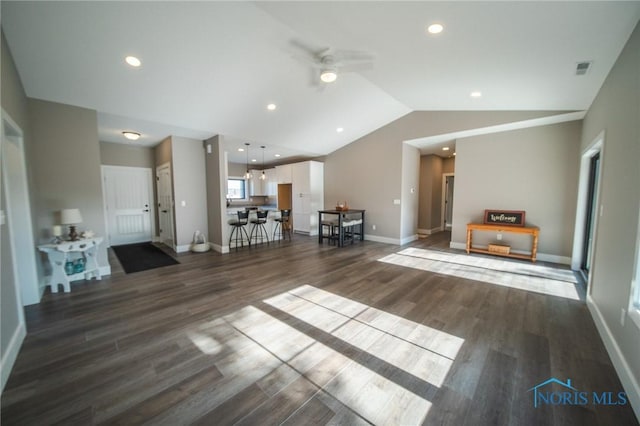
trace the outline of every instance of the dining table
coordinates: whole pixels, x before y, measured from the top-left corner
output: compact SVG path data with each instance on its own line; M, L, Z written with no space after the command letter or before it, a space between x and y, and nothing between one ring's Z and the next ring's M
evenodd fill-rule
M361 209L353 209L352 208L339 210L335 209L325 210L318 210L318 233L319 243L322 244L324 236L323 235L323 215L330 215L337 216L337 225L339 230L337 239L339 248L344 246L345 228L345 224L352 220L355 216L359 215L361 221L360 226L360 240L364 242L365 236L365 210ZM349 216L348 222L344 220Z

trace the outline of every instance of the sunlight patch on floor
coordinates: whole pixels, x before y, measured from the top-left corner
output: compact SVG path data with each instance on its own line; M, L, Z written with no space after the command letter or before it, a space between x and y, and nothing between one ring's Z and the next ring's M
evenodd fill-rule
M430 400L442 384L465 340L332 293L305 285L263 301L271 308L261 309L255 306L248 306L205 324L189 334L190 339L202 352L217 357L215 365L224 376L226 395L216 395L216 404L254 382L269 395L286 394L295 390L294 382L302 377L310 383L319 398L333 398L367 421L376 424L419 424L424 420L431 406Z
M504 286L517 289L576 300L580 301L581 297L577 289L577 280L571 270L540 265L523 263L497 259L416 248L409 248L384 257L378 261L421 270Z

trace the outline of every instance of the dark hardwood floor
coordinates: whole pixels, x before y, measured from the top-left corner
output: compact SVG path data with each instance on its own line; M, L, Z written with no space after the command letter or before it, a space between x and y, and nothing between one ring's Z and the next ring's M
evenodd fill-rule
M575 404L534 406L533 387L553 377L589 394L623 391L577 286L566 269L477 255L468 256L446 249L449 233L441 233L402 247L369 242L339 247L318 244L315 238L294 235L293 241L248 248L223 256L213 252L178 255L179 265L126 275L115 264L113 274L105 280L73 283L71 293L46 294L41 304L26 309L28 334L1 399L2 425L87 424L244 424L267 424L590 425L638 425L630 405ZM563 392L556 383L545 390Z

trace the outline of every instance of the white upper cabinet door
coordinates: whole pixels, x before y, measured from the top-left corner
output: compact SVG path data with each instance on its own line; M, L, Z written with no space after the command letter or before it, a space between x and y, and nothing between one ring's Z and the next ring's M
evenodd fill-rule
M287 165L276 166L277 182L278 183L282 184L287 183L292 183L292 169L291 164L287 164Z

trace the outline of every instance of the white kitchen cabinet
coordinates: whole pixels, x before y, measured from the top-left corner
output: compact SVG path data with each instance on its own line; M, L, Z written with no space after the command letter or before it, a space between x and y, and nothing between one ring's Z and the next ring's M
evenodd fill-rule
M288 164L284 165L276 166L277 183L281 184L292 183L292 166L291 164Z
M311 235L317 235L318 229L318 210L324 209L324 180L323 163L315 161L308 161L304 162L291 164L292 174L292 205L293 227L294 231Z
M249 186L249 196L257 196L264 195L264 189L263 180L260 179L262 172L261 170L257 170L253 169L255 170L250 170L252 177L248 182Z
M264 195L271 197L277 197L277 187L278 183L277 176L275 168L265 169L266 179L264 183L263 182Z

